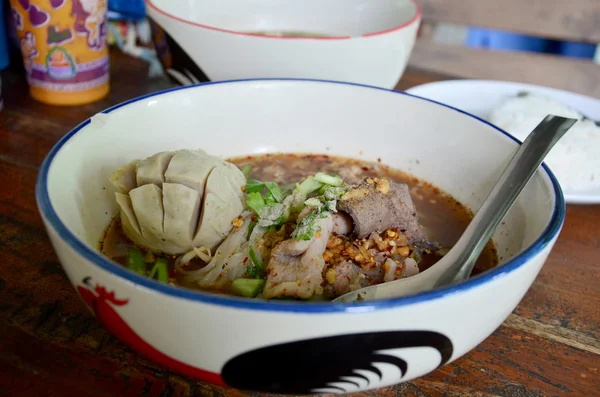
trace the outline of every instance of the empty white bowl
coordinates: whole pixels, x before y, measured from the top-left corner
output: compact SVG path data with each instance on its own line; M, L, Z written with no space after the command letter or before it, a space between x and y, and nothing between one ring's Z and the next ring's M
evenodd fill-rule
M323 79L366 84L392 89L401 77L413 47L421 18L420 10L415 0L210 0L197 1L177 0L146 0L148 16L152 24L156 49L167 73L174 81L184 85L197 82L252 78L270 78L274 77ZM262 31L277 32L286 31L325 35L327 38L285 37L269 37L253 34Z
M461 284L398 299L344 304L252 300L180 288L143 277L99 254L98 242L117 207L109 177L115 169L132 160L143 158L160 151L197 147L224 157L271 152L305 152L347 156L382 162L433 183L473 210L477 210L518 146L518 142L496 127L458 110L403 93L343 83L290 80L256 80L183 87L138 98L111 108L74 128L50 152L40 168L36 190L39 209L53 245L69 279L105 327L132 348L175 371L213 383L269 393L351 392L390 385L416 378L460 357L489 336L515 308L537 275L557 239L564 220L565 205L558 183L545 166L539 168L494 236L502 264Z

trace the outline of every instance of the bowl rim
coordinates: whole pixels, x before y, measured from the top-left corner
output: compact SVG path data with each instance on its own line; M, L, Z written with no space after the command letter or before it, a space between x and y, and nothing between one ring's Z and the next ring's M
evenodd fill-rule
M191 21L174 15L158 7L153 0L144 0L148 7L168 18L190 25L210 30L237 35L244 36L254 37L262 39L291 40L324 40L328 41L333 40L347 40L359 38L372 37L392 33L401 30L410 26L421 19L422 13L421 7L416 0L409 0L415 7L415 14L410 20L403 24L389 29L365 34L358 36L338 36L316 37L302 37L280 36L269 36L253 33L249 33L216 27Z
M544 162L541 166L551 181L555 197L554 209L550 221L537 239L527 248L507 262L458 284L439 288L408 296L372 301L348 303L281 301L257 300L225 295L221 295L169 285L140 275L112 261L79 239L61 220L52 205L48 189L48 175L54 159L66 143L91 122L90 117L63 136L51 149L40 166L36 182L36 198L39 211L49 225L65 243L79 255L89 262L116 277L120 278L134 286L146 287L151 292L200 303L217 305L232 309L241 309L271 312L303 313L314 314L371 312L386 309L395 309L400 307L428 302L483 286L522 267L533 257L540 253L559 233L564 222L566 208L563 194L557 179ZM125 106L157 96L181 90L200 90L205 87L215 85L229 85L268 82L286 82L327 84L358 87L362 89L377 90L412 97L416 99L433 103L455 111L491 127L521 145L519 140L508 133L485 120L461 110L439 102L400 91L353 83L324 80L289 78L264 78L262 79L244 79L201 83L193 85L176 87L148 94L128 100L104 110L100 113L108 114Z

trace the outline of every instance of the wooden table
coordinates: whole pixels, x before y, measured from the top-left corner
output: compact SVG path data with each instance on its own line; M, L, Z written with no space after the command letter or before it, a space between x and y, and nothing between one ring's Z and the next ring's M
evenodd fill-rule
M112 92L106 100L86 106L71 108L50 107L36 102L28 96L24 75L14 71L4 72L2 78L6 107L0 114L0 290L0 396L58 396L62 397L105 396L181 397L186 396L245 396L242 392L199 383L170 372L134 353L107 333L81 303L62 270L44 230L35 202L34 187L37 170L45 155L58 139L78 123L107 107L130 98L169 87L166 81L148 81L143 63L114 52L112 63ZM364 396L600 396L600 206L569 206L563 232L540 275L517 309L495 333L467 355L427 376L405 384L355 395ZM399 84L399 89L445 78L409 69Z

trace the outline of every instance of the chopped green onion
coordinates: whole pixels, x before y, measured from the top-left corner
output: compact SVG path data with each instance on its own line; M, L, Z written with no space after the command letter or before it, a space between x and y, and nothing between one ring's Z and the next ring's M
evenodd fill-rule
M157 274L157 276L158 280L164 283L168 283L168 268L167 261L163 258L158 258L155 263L155 264L151 270L149 276L149 278L154 278L155 274Z
M315 180L322 183L332 186L341 186L343 182L342 178L338 176L332 176L319 172L314 177Z
M145 261L144 256L141 251L134 247L129 247L127 251L127 267L131 270L139 274L145 275L146 269Z
M250 246L249 249L249 254L251 262L247 269L247 274L253 278L261 278L263 271L262 265L255 252L252 246Z
M307 199L304 203L305 205L314 208L319 208L322 206L322 202L317 198L313 198L315 197Z
M248 228L247 240L249 240L252 233L257 224L257 222L251 221Z
M244 174L245 178L248 178L249 174L252 169L252 166L249 164L245 164L241 169L242 173Z
M309 177L303 181L297 188L300 192L302 195L307 196L312 193L320 189L323 185L323 184L317 181L313 177Z
M168 268L166 260L162 258L157 259L155 267L156 266L158 266L158 280L164 283L168 283Z
M265 207L265 203L260 193L255 191L255 192L250 193L247 198L246 201L247 206L252 209L257 213L263 208Z
M249 298L255 298L262 289L265 283L265 280L261 279L238 278L233 281L231 286L233 291L237 293L242 296Z

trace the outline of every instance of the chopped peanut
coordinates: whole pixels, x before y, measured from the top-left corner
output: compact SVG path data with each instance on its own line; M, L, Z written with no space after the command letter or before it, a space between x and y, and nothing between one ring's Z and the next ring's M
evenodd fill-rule
M241 188L241 191L244 192L246 191L246 187L244 184Z
M387 260L385 263L384 261L383 267L385 272L388 272L390 268L390 266Z
M389 192L390 188L389 182L385 179L381 179L383 180L379 180L377 183L376 189L381 193L385 195L386 194Z
M366 189L350 189L341 197L341 201L349 200L363 196L367 196L368 194L368 190Z
M336 280L336 276L337 274L335 269L331 268L326 272L326 279L329 284L334 284Z
M342 241L339 237L331 236L327 244L327 248L330 249L339 246L342 242Z
M321 237L321 233L320 232L316 232L315 235L316 239L317 238Z
M410 254L410 248L408 247L399 247L397 250L398 253L403 256L406 257Z
M339 235L331 235L327 242L327 248L322 257L327 265L333 267L346 261L350 261L359 266L365 271L370 272L377 268L384 269L388 272L392 270L389 262L385 263L387 258L394 260L397 264L395 274L399 277L403 270L404 266L403 262L405 258L409 256L411 252L408 239L404 233L394 228L390 228L379 234L355 240L351 236ZM337 273L325 271L324 278L328 277L332 278Z
M373 184L374 182L375 181L371 178L367 178L366 181L368 184Z
M232 221L232 225L237 228L241 227L243 224L243 219L239 217L237 217Z

